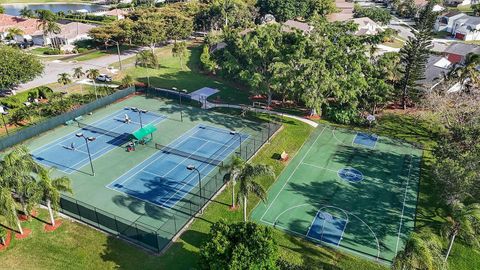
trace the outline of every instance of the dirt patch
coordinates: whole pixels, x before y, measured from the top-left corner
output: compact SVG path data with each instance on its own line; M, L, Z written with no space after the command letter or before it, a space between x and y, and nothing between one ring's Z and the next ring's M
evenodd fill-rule
M31 233L32 232L31 229L25 228L23 230L23 234L17 233L15 234L15 238L18 239L24 239L28 237Z
M0 251L7 249L10 244L11 240L11 231L7 231L7 234L5 238L5 244L0 244Z
M53 226L50 224L46 224L44 227L44 229L46 232L50 232L54 231L61 226L62 222L62 220L58 219L60 220L55 220L55 225Z

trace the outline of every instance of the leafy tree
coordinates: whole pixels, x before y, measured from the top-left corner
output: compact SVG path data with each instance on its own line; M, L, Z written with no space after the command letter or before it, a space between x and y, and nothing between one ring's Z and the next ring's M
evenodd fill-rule
M477 69L477 67L480 63L480 55L471 53L466 56L465 64L460 64L454 65L450 71L448 72L447 77L450 79L458 80L460 84L461 91L469 90L472 88L478 89L480 86L480 73Z
M184 42L178 42L174 43L174 45L172 49L172 52L173 56L179 58L180 62L180 66L183 71L184 67L184 61L187 55L188 49L187 51L187 46L186 42L182 41Z
M165 28L166 22L158 15L154 15L142 17L139 21L136 22L133 28L135 35L134 39L134 43L146 46L150 46L153 55L155 53L154 49L157 44L166 40L166 30Z
M474 203L469 205L465 205L461 203L457 203L452 206L450 215L447 219L446 223L444 227L444 234L450 238L450 241L444 261L447 262L449 256L455 240L457 236L459 237L467 243L476 247L480 246L479 236L480 234L480 203Z
M181 13L174 9L169 8L165 8L160 12L164 22L165 35L168 40L172 40L176 41L182 39L188 38L192 34L193 30L193 21L192 17L186 15Z
M134 81L133 77L127 74L127 75L122 78L121 83L122 86L129 87L134 85Z
M309 3L309 9L307 10L306 17L313 19L317 16L325 16L332 13L336 12L337 10L336 6L335 1L331 0L310 0Z
M473 4L472 6L471 4L471 9L472 9L474 17L475 16L480 16L480 4Z
M261 14L270 14L274 15L277 20L281 22L285 22L285 21L299 17L306 17L309 5L309 0L259 0L257 4L259 6Z
M7 29L8 34L7 34L6 38L12 40L17 36L22 35L24 34L23 30L20 29L15 27L14 27Z
M442 241L434 234L428 231L423 233L412 233L406 243L403 251L399 251L394 259L392 267L395 270L415 270L417 269L434 270L441 268L441 261Z
M278 251L271 228L262 226L251 222L228 224L222 220L213 224L210 229L209 240L201 247L200 254L200 268L205 269L217 270L224 269L276 269L276 261L278 257Z
M33 18L35 17L35 13L30 9L26 6L20 10L19 13L21 17L26 18Z
M20 126L23 125L23 122L29 120L31 116L31 110L27 107L23 107L15 110L10 114L10 123L16 125L16 126Z
M31 55L21 51L21 50L7 46L0 46L0 89L8 89L13 87L19 84L27 82L33 79L42 73L44 68L42 63L36 58Z
M402 77L399 83L399 87L401 102L404 109L406 109L408 104L409 103L417 99L418 91L417 81L423 77L427 60L430 52L429 47L431 44L433 23L435 22L435 13L432 11L434 3L430 2L422 11L420 17L421 19L417 25L418 29L414 37L410 37L404 47L400 51L402 67L401 71Z
M58 75L58 77L57 82L63 85L66 85L72 83L72 82L70 74L66 73L62 73Z
M218 0L204 6L195 15L195 25L197 29L201 29L204 31L211 30L209 31L219 30L226 26L243 29L254 25L257 11L252 1L234 0Z
M256 180L263 177L267 177L274 178L275 174L271 166L263 165L254 165L247 163L238 173L237 180L239 183L239 188L237 196L237 203L243 205L243 214L244 222L247 222L247 200L249 195L254 195L266 203L267 196L266 192L260 184L256 182Z
M5 12L5 8L2 6L0 6L0 14L4 14Z
M65 176L57 178L52 179L51 174L52 171L44 168L40 168L38 175L39 176L38 183L38 187L47 206L49 212L51 225L55 227L54 211L58 211L60 200L60 192L67 192L72 193L72 190L70 186L70 180Z
M8 226L17 226L18 230L21 234L23 234L23 230L17 215L17 213L14 199L13 199L11 190L10 188L3 185L1 186L0 187L0 215L4 217Z
M389 11L383 8L371 7L361 7L360 5L356 4L354 8L354 17L359 18L363 17L367 17L378 23L385 25L389 23L392 17Z
M404 0L402 1L398 1L398 4L396 4L396 8L395 8L397 13L400 17L411 18L413 18L416 14L418 10L415 4L415 1L413 0ZM432 2L433 4L433 1L429 1Z
M204 44L202 51L202 53L200 57L200 61L203 69L204 70L208 72L215 73L215 71L218 67L214 60L212 58L209 47L207 44Z
M135 65L138 66L149 68L156 68L158 65L158 60L156 56L151 51L147 51L146 50L139 52L136 56L136 60Z

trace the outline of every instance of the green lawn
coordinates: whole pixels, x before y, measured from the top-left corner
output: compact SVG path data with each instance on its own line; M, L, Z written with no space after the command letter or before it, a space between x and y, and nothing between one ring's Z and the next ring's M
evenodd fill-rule
M212 98L216 99L218 95L222 102L249 104L250 100L248 98L249 94L248 90L243 89L239 86L225 81L223 79L202 74L199 70L199 57L201 53L201 48L197 46L189 47L188 53L185 61L186 63L182 70L178 58L173 57L171 50L172 46L168 46L162 48L156 49L155 53L158 57L160 66L156 69L148 68L134 67L135 57L130 58L122 61L123 66L127 67L122 74L128 74L134 77L138 81L145 83L149 81L151 86L163 88L170 88L175 87L179 89L185 89L189 92L197 90L203 87L212 87L221 91ZM118 63L112 66L118 67Z
M117 51L117 46L112 46L114 47L110 47L106 50L102 49L94 49L86 53L80 54L81 55L71 57L67 56L68 60L70 61L74 60L79 61L85 61L94 59L109 55L115 54L119 53ZM120 46L120 51L122 51L127 50L133 48L130 46L122 46L124 45Z

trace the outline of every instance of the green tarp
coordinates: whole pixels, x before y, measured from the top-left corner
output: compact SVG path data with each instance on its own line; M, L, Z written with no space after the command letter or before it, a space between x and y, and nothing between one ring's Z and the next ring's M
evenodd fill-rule
M144 139L147 136L151 134L157 130L157 128L152 125L147 125L132 133L132 135L135 139L140 140Z

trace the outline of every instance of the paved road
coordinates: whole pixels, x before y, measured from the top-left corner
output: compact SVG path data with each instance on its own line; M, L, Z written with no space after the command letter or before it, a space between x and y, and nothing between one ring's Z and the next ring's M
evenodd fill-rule
M98 69L102 72L108 73L107 67L115 63L118 63L118 56L114 54L90 60L78 62L72 61L63 61L57 60L44 62L45 66L44 73L33 80L27 83L19 85L16 90L18 91L22 91L47 84L53 83L57 81L59 74L64 72L72 74L74 68L79 67L83 67L84 73L87 69L91 69L93 68ZM145 48L138 48L125 51L121 53L121 59L123 60L134 56L135 54L144 49Z

